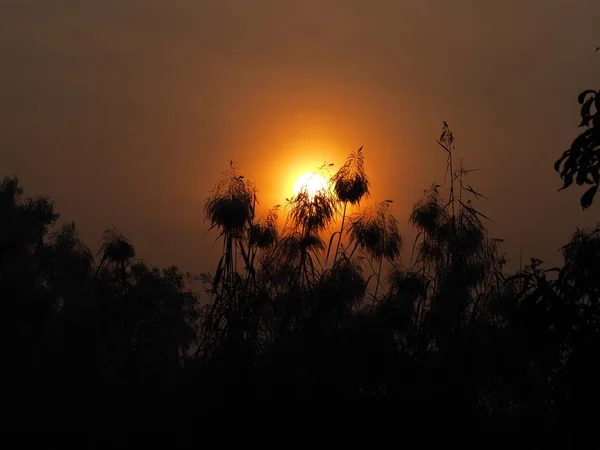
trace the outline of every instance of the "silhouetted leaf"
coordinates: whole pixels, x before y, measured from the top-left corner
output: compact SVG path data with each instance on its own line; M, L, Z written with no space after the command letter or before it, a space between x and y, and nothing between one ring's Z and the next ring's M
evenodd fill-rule
M593 202L594 197L596 194L598 189L598 185L594 185L585 192L580 201L581 205L584 210L590 207Z
M563 187L560 188L559 191L563 190L569 187L573 182L573 176L570 174L565 174L564 177L564 183Z
M470 206L459 200L459 203L472 214L480 216L486 219L492 221L487 216L473 208L474 207Z
M584 103L581 109L581 112L582 120L579 126L588 126L591 118L590 114L590 110L591 106L595 99L594 97L591 97Z
M569 157L570 153L570 150L568 150L563 153L563 154L554 164L554 170L558 172L560 171L560 167L562 163L565 159Z
M439 141L436 141L443 149L449 153L450 153L450 151L444 144Z
M246 267L249 271L250 269L251 271L252 265L246 251L245 250L244 246L241 241L240 243L239 240L237 243L239 248Z
M340 233L339 231L335 231L330 238L326 257L325 261L327 261L330 254L330 252L333 240L335 238L336 234L340 234ZM341 239L341 235L340 235L340 239Z
M467 191L472 193L477 197L475 198L480 198L480 197L485 199L487 198L483 195L475 191L470 185L471 184L467 184L467 187L464 189L467 190Z
M577 173L576 181L576 185L581 185L585 183L587 178L587 173L581 170Z
M583 104L587 95L591 93L595 93L595 91L590 89L588 89L579 94L578 99L579 104Z

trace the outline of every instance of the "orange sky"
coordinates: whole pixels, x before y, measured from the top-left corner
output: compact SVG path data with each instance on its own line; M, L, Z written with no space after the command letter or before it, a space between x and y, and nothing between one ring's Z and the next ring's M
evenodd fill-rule
M3 174L18 174L28 194L50 194L64 220L75 220L90 245L95 246L104 228L116 224L137 246L139 255L158 265L176 264L186 271L208 270L219 247L209 252L214 237L204 235L203 202L231 158L258 187L264 208L283 202L293 176L328 161L341 165L347 153L363 145L373 185L373 202L390 198L408 242L415 234L406 222L412 205L433 181L442 182L445 155L435 142L446 119L456 134L457 153L469 167L479 168L471 182L491 199L479 205L493 220L492 235L505 238L508 255L517 259L521 242L526 256L534 254L550 263L558 262L557 249L578 226L591 226L599 218L598 205L583 213L577 200L582 191L556 192L561 182L551 166L578 133L577 93L587 88L598 88L600 65L598 21L600 4L597 0L542 0L490 2L474 0L305 0L301 1L271 0L0 0L0 165Z

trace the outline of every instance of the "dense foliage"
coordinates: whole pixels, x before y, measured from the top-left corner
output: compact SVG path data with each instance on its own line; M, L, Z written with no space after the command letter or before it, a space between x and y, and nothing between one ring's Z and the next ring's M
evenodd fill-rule
M461 424L473 430L552 432L588 426L599 395L597 355L600 343L600 229L578 230L563 249L564 265L546 270L536 258L516 274L507 274L499 240L487 235L486 218L474 205L483 197L469 184L467 168L453 166L454 136L445 122L439 143L447 155L448 181L445 186L434 184L414 206L408 221L419 231L415 243L404 243L388 199L364 205L370 193L362 147L331 177L331 187L312 195L303 190L263 218L256 216L256 189L231 165L205 205L206 218L218 232L223 251L213 274L203 274L208 304L186 286L186 277L175 267L160 270L136 259L135 246L115 229L105 231L96 254L81 240L74 222L51 232L58 217L49 198L26 198L18 179L6 178L0 185L0 295L4 308L2 323L4 360L9 362L6 383L13 386L46 386L53 389L128 385L181 390L211 412L234 404L257 405L287 404L297 409L320 402L383 401L411 422ZM567 186L574 178L597 189L596 128L590 129L567 153L562 175ZM584 124L598 125L588 100L584 104ZM285 214L286 226L278 230L278 214ZM586 192L584 206L589 206L593 195Z

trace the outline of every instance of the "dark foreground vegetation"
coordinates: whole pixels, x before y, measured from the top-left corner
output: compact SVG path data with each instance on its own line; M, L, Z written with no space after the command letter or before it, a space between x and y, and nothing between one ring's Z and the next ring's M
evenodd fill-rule
M487 235L486 218L475 206L482 196L468 183L469 170L453 164L454 136L445 123L439 143L447 157L448 172L445 187L433 185L415 205L409 219L419 232L415 242L403 242L388 200L369 203L369 186L362 149L355 151L332 177L332 187L313 196L303 191L262 218L256 217L256 189L231 166L205 205L206 218L218 232L222 255L213 273L200 276L206 291L201 297L188 288L186 276L174 267L159 269L137 260L134 246L115 229L107 230L95 255L82 240L74 223L52 229L58 218L50 199L25 197L18 179L6 178L0 185L0 296L2 303L3 386L15 396L47 392L68 398L104 392L112 399L117 391L130 400L132 391L152 396L153 406L142 415L124 413L116 407L96 414L118 418L125 429L135 423L147 429L193 428L196 416L230 417L237 415L272 417L289 410L304 415L304 421L323 415L323 405L373 415L368 405L378 404L379 415L398 418L396 425L407 432L417 425L435 435L443 426L464 432L463 438L482 432L508 436L564 437L593 428L600 397L600 229L577 231L562 249L563 267L545 268L541 260L532 259L516 273L506 273L500 240ZM596 92L587 91L580 97L584 130L556 166L565 184L589 185L581 204L589 208L600 182L598 153L600 145ZM161 407L164 393L180 401L177 407ZM286 216L286 227L277 229L277 214ZM360 413L344 426L360 426Z

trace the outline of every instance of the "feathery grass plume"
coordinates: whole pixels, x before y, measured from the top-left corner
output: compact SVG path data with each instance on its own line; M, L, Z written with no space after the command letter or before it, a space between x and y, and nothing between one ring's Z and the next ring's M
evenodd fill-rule
M322 278L316 288L318 292L318 300L315 306L315 314L321 318L329 321L326 326L342 326L350 320L352 314L356 312L364 298L366 290L366 284L363 274L363 269L358 263L350 261L341 260L332 270L325 272Z
M451 243L450 251L460 252L467 255L475 254L483 249L487 239L485 226L475 213L466 209L461 209L459 217L458 229Z
M364 298L366 287L362 266L356 262L352 261L346 261L328 272L327 280L337 286L339 296L338 301L340 301L349 308L357 308Z
M353 205L359 204L363 198L368 198L370 194L370 183L364 168L364 155L362 151L362 145L358 150L350 154L347 158L345 162L335 175L331 179L334 191L340 201L344 203L349 203Z
M350 260L357 247L367 254L370 258L378 262L379 266L377 271L373 270L377 278L375 292L373 295L374 300L377 300L377 295L381 281L382 264L384 259L392 262L400 255L402 247L402 238L398 229L398 223L394 216L388 211L392 200L386 200L374 206L367 208L361 212L356 214L351 218L351 222L349 230L351 242L354 242L354 248L351 255L347 258Z
M101 259L101 266L103 263L114 264L128 264L136 257L136 251L134 246L129 241L116 227L112 227L105 230L102 236L100 247L97 254Z
M427 262L440 260L443 256L443 246L438 242L444 240L452 233L451 224L451 219L440 197L439 192L440 185L434 184L425 192L423 198L417 202L414 206L409 219L410 223L418 229L419 233L415 239L411 258L413 258L415 253L415 249L418 249L415 263L423 263L423 271Z
M330 185L328 184L314 193L310 193L307 186L302 186L300 191L295 195L290 198L286 199L286 222L285 229L292 229L290 231L310 234L315 233L320 233L332 223L337 212L337 204L336 199ZM331 164L326 163L313 172L327 179Z
M335 219L336 205L335 199L329 190L323 189L313 195L309 195L307 189L302 189L299 193L287 201L287 215L285 235L281 240L278 254L275 260L282 264L283 268L292 268L296 271L296 275L291 281L294 285L299 281L301 287L306 287L315 282L318 270L315 262L319 262L317 252L323 250L325 246L320 234ZM288 254L281 254L282 250Z
M357 262L348 261L334 269L330 274L331 279L337 282L340 290L339 294L345 305L349 308L358 308L365 295L366 287L366 283L363 274L363 269Z
M318 255L325 248L322 239L314 233L310 234L304 234L294 230L286 232L277 242L261 259L260 284L270 290L273 310L281 326L286 327L298 320L302 319L311 308L311 299L315 293L314 288L321 276Z
M324 230L333 222L337 210L337 206L334 198L331 193L325 190L320 191L311 196L306 190L302 190L296 195L287 201L288 223L295 231L307 234L318 233Z
M237 290L236 277L234 276L238 255L237 251L238 246L246 261L248 257L242 246L242 241L247 238L246 233L251 227L254 216L254 209L256 201L256 191L249 182L245 181L243 176L239 175L232 160L228 169L222 173L222 178L215 188L212 195L205 200L205 218L211 222L211 228L218 228L223 239L223 253L218 264L213 282L213 292L216 293L220 290L222 296L227 292L234 296Z
M426 293L424 281L421 276L417 272L402 270L399 268L394 268L387 277L390 284L390 292L397 294L408 294L413 297L417 297L424 296Z
M426 281L420 273L405 270L399 267L394 267L388 275L387 280L390 287L387 295L375 306L374 313L379 322L399 331L407 331L408 327L412 323L418 326L423 321L424 301L426 293Z
M449 197L447 201L441 198L439 192L440 185L432 185L422 199L416 203L410 217L410 222L420 230L415 242L415 247L420 238L418 262L423 263L423 271L427 263L434 263L439 266L437 270L466 258L477 258L477 253L483 251L488 238L486 230L480 218L488 218L472 207L472 199L486 198L474 189L467 181L467 175L477 169L467 170L461 165L455 174L453 170L454 135L447 123L443 121L443 129L438 144L445 149L448 154L447 159L446 176L450 176ZM454 191L457 184L458 192Z
M300 260L302 252L307 251L315 253L323 250L324 248L323 241L316 234L302 234L297 232L293 232L282 237L278 251L284 262L289 264Z
M425 193L424 197L415 204L412 211L409 219L412 225L428 233L435 233L442 225L448 221L449 217L447 211L441 204L439 192L440 185L434 184Z
M283 267L295 269L290 280L291 286L299 286L301 290L307 289L315 283L319 275L319 267L321 263L318 257L318 251L323 251L325 246L320 234L333 222L336 214L337 203L329 189L322 189L313 195L309 195L307 190L303 189L295 196L288 200L287 207L286 235L283 239L280 248L287 248L288 255L283 259L287 259ZM292 255L299 257L297 261L290 259ZM279 258L281 262L281 253Z
M400 255L403 241L398 228L398 222L389 210L391 201L387 200L373 206L369 207L359 213L354 214L351 218L351 223L349 229L351 240L362 250L375 260L380 260L384 258L392 261Z
M447 211L449 204L439 197L437 187L436 185L425 194L423 199L416 203L411 214L410 221L420 231L415 241L415 248L418 249L416 263L433 264L437 266L436 270L444 270L453 264L461 261L465 264L475 264L477 260L485 259L485 251L488 240L486 228L480 218L481 214L473 207L470 200L466 201L455 199L459 204L455 210L456 216L449 215Z
M242 232L245 226L252 221L255 197L254 192L250 184L242 176L237 173L237 169L231 161L230 167L227 171L223 172L222 178L214 190L212 195L206 199L205 206L205 213L206 217L210 222L212 227L220 228L224 233L229 234Z
M231 160L229 169L224 172L212 195L205 200L205 218L211 222L211 228L220 229L220 235L223 239L223 254L219 260L212 284L211 294L215 295L203 325L203 337L197 355L203 352L207 355L212 354L223 345L227 348L232 348L232 342L245 333L248 317L248 305L256 291L255 272L253 265L255 253L250 253L250 246L245 247L245 243L251 239L256 201L257 203L256 190L239 173ZM242 257L247 273L245 282L237 271L238 256ZM270 234L270 229L261 235ZM253 293L247 292L250 285ZM259 232L266 231L261 228Z
M127 283L128 275L126 269L135 258L136 254L135 248L124 235L120 233L116 227L112 227L105 230L102 237L100 247L97 254L101 259L100 263L97 268L94 277L94 281L102 269L109 269L113 271L116 276L120 279L122 294L125 295L127 291Z
M504 259L498 252L498 240L489 239L483 219L490 219L473 207L473 201L485 197L474 189L467 180L468 174L474 171L465 169L462 165L454 172L453 162L454 136L444 121L444 127L438 144L448 152L446 176L450 176L448 199L444 199L440 196L439 185L433 185L415 205L409 220L419 230L413 249L413 256L416 252L415 264L420 266L419 271L424 280L427 291L426 296L419 307L420 311L426 310L445 322L450 328L455 327L465 327L489 314L489 304L500 280Z
M290 232L282 236L273 250L268 256L264 262L264 268L271 282L286 289L295 287L298 283L302 284L306 281L309 285L313 283L319 274L318 265L318 253L324 250L324 244L322 239L314 233L310 234L303 234L299 232Z
M344 204L341 223L340 230L332 235L326 258L328 258L331 248L331 244L336 235L338 239L334 256L333 265L334 267L338 259L340 247L345 225L347 209L348 204L354 205L358 205L363 198L368 198L370 194L369 187L370 183L364 168L364 155L362 152L362 145L358 150L350 154L343 165L331 179L334 191L339 201Z
M259 220L257 223L253 224L250 234L250 244L262 249L270 248L276 243L279 236L279 232L277 227L278 207L274 207L268 214L265 220Z

